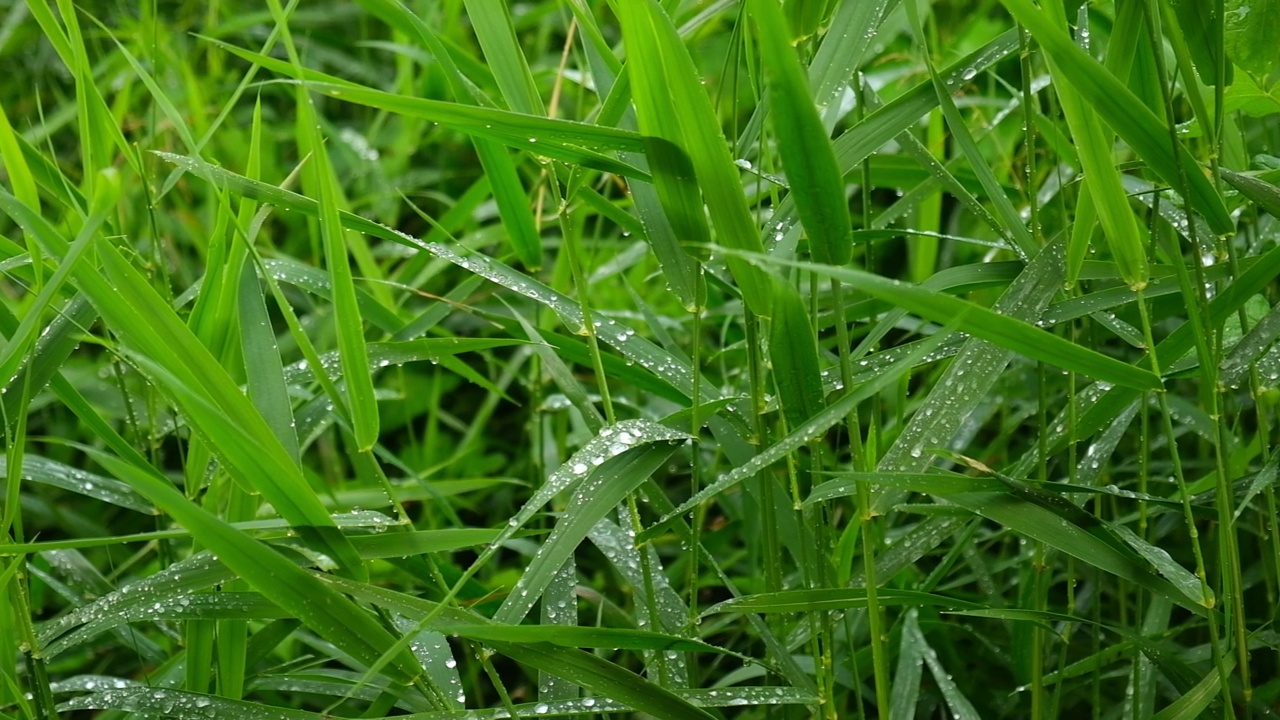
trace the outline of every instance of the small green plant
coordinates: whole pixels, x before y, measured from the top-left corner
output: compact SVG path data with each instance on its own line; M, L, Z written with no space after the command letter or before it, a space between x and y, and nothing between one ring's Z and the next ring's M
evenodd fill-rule
M1280 707L1280 519L1276 499L1280 386L1280 2L1143 0L954 2L629 0L93 3L29 0L0 7L0 407L4 438L0 570L0 715L17 718L630 717L683 718L1264 718Z

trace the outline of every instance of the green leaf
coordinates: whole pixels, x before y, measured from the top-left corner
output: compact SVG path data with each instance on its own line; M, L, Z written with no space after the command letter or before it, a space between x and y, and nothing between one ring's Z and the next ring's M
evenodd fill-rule
M1280 0L1225 0L1222 6L1225 12L1224 40L1227 53L1235 63L1256 78L1265 79L1270 77L1280 60L1277 50L1280 45ZM1183 0L1183 4L1198 4Z
M954 323L963 331L1034 359L1109 382L1134 388L1158 390L1164 388L1160 378L1150 372L1073 343L1025 322L945 294L858 270L759 256L754 256L758 260L796 267L841 280L862 291L890 302L936 322Z
M761 59L765 67L770 95L770 105L778 151L803 225L808 234L810 252L815 262L837 265L847 265L852 255L850 214L843 181L836 162L832 145L813 100L806 77L792 47L786 20L776 0L753 0L749 3L759 38ZM813 26L797 29L811 34Z
M574 164L648 181L649 175L606 155L602 151L619 150L642 152L645 148L644 138L635 133L618 129L389 93L366 87L309 69L298 69L284 62L209 38L204 38L229 52L272 71L304 81L310 89L336 99L368 106L407 116L426 119L471 135L492 139L505 145Z
M1190 187L1190 202L1205 218L1215 233L1223 234L1233 231L1234 224L1222 198L1193 156L1180 144L1172 149L1169 128L1119 80L1075 44L1062 28L1028 0L1001 0L1012 15L1030 31L1066 79L1094 112L1113 129L1156 174L1172 187L1181 188L1183 174Z
M671 20L656 0L638 0L616 4L628 55L628 74L632 84L641 132L650 137L645 144L655 173L654 179L674 230L687 242L698 242L707 237L700 204L696 201L694 183L705 201L719 244L755 252L764 251L759 232L750 214L739 177L705 88L689 53ZM738 258L729 258L729 267L750 309L758 315L767 316L771 313L770 284L765 273Z
M1280 114L1280 80L1271 85L1269 89L1257 83L1247 73L1239 77L1226 91L1224 99L1224 110L1229 113L1238 111L1255 118L1266 118Z
M774 298L774 313L771 323L769 344L773 378L777 385L780 402L790 427L797 427L822 410L824 399L817 347L810 314L796 290L791 285L775 281Z
M158 372L159 385L175 395L191 422L208 440L237 480L245 487L260 491L315 549L335 559L344 571L361 577L365 570L346 538L336 531L332 519L315 497L297 465L241 390L204 346L157 293L144 276L128 263L114 246L99 236L94 244L103 267L95 269L81 263L73 271L74 283L89 297L103 317L152 372ZM8 193L0 189L0 208L40 241L52 257L63 257L68 250L67 241L50 225ZM130 448L123 456L137 459L138 454ZM113 430L105 429L109 436L119 437Z
M255 590L297 618L318 634L361 662L372 666L396 639L364 610L270 548L256 541L190 502L167 481L101 452L86 447L82 449L115 476L141 493L190 531L197 540L217 554L218 559ZM411 654L405 651L397 654L387 668L398 682L409 683L422 672Z

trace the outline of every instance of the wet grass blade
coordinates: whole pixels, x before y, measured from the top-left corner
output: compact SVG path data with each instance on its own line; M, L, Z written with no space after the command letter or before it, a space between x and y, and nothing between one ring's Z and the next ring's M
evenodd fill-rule
M265 597L304 622L311 629L363 663L372 664L395 642L395 638L367 613L349 600L273 550L257 542L190 502L166 481L106 454L85 448L104 468L148 498L185 527L204 545L217 553L219 560ZM399 683L409 683L422 672L415 659L407 651L396 655L387 669Z
M702 612L704 617L724 613L786 613L809 612L863 608L867 605L866 588L824 588L811 590L794 590L743 596L719 603ZM877 591L878 601L885 605L918 607L929 606L976 609L982 607L980 603L918 591L883 588Z
M648 174L601 153L612 150L644 152L645 139L638 134L624 130L473 106L406 96L366 87L309 69L298 69L284 62L212 39L206 39L229 52L273 71L305 82L310 89L333 98L432 121L472 135L489 138L511 147L620 175L648 180Z
M189 402L192 423L205 435L240 482L263 493L264 497L320 551L332 556L346 572L362 577L363 565L315 497L300 471L257 411L215 359L144 278L110 243L98 237L95 245L102 267L98 270L82 264L73 271L74 283L87 295L114 330L164 372L162 385ZM0 189L0 208L37 238L52 257L64 257L69 245L50 224ZM136 450L125 456L138 458Z
M1060 70L1062 75L1088 104L1090 109L1109 125L1147 164L1157 175L1172 187L1182 187L1180 176L1183 172L1191 188L1189 202L1203 215L1216 234L1231 233L1234 225L1223 200L1199 165L1184 147L1179 145L1176 152L1170 147L1168 127L1119 80L1077 46L1059 25L1054 22L1045 11L1038 9L1028 0L1001 0L1006 8L1033 36Z
M1280 218L1280 187L1253 175L1240 173L1224 168L1222 170L1223 179L1260 208L1274 216Z
M776 0L753 0L749 5L758 35L761 59L767 72L770 108L780 158L803 225L809 237L809 251L815 262L836 265L846 265L852 257L852 244L850 214L843 181L837 165L831 143L813 100L806 77L792 46L787 22Z
M620 503L669 458L675 447L658 445L612 459L584 479L567 505L566 511L493 618L496 622L513 625L517 624L527 615L559 569L587 536L593 526Z
M363 318L359 309L344 230L339 219L334 179L309 98L301 98L307 91L300 88L299 110L301 126L311 129L308 145L312 157L304 174L304 181L316 196L319 210L319 223L326 264L329 268L340 357L344 370L346 395L357 445L362 451L372 448L379 435L379 416L368 359Z
M617 700L657 717L686 718L693 720L708 720L711 716L693 706L670 691L602 658L578 650L544 643L524 644L499 640L485 640L486 645L509 657L592 690L596 695ZM436 603L392 590L328 576L325 581L361 600L413 617L424 617L436 613L444 623L471 624L486 623L482 617L451 608L440 608Z
M646 540L664 531L668 524L704 502L754 476L773 463L782 459L844 419L863 401L895 383L918 361L940 345L946 333L940 333L925 341L864 384L847 391L843 397L828 404L826 408L744 463L717 478L675 509L664 514L660 520L637 537L638 541Z
M769 342L770 358L781 404L790 427L797 427L823 410L824 398L817 346L809 311L795 289L781 282L776 282L774 292L774 315L771 321Z
M303 169L303 184L317 201L319 213L319 228L325 261L328 266L340 360L344 371L346 399L357 447L362 451L369 451L377 441L380 427L379 413L369 366L363 319L359 309L349 255L346 233L339 219L339 192L315 108L307 87L298 87L295 93L300 154L309 159ZM302 68L287 25L287 19L278 0L271 0L270 7L294 68L301 74Z
M846 282L866 293L885 300L936 322L955 323L959 329L1025 356L1113 383L1137 389L1159 390L1164 388L1160 378L1147 371L1081 346L1049 333L1033 325L948 295L858 270L756 256L765 261L797 267Z
M277 343L267 312L265 301L254 263L247 257L241 271L238 305L240 313L241 342L245 364L248 395L295 462L300 462L295 423Z
M752 219L737 172L705 88L699 81L699 74L672 21L656 0L638 0L617 5L629 58L628 73L636 89L634 93L641 132L656 139L646 144L655 173L667 173L667 178L656 179L665 203L672 203L682 224L672 223L676 233L699 224L700 211L693 194L694 177L709 212L718 244L755 252L764 251L759 232ZM770 282L764 272L737 258L729 258L730 269L748 306L758 315L767 316L771 313ZM699 230L691 239L707 236ZM670 189L662 192L663 183Z

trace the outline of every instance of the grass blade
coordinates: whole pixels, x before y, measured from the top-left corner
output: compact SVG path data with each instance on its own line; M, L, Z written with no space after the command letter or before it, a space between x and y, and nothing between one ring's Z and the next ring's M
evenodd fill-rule
M1029 357L1113 383L1139 389L1164 389L1160 378L1150 372L1101 354L1051 334L1033 325L962 300L918 286L910 285L859 270L755 256L759 259L804 269L848 283L869 294L891 302L929 319L944 323L954 323L963 331Z
M709 212L718 244L755 252L764 251L758 230L752 220L738 177L710 101L691 58L669 17L655 0L637 0L616 5L629 55L628 74L635 89L636 110L642 133L655 139L646 143L660 192L676 233L696 228L690 238L695 241L708 235L701 230L701 204L695 201L693 186L695 179ZM729 267L747 304L756 315L768 316L771 312L770 283L764 272L737 258L729 258Z
M816 341L809 312L795 289L781 282L776 282L774 292L774 315L771 322L769 346L771 362L781 404L790 427L797 427L823 410L824 400Z
M754 0L749 3L759 38L761 57L769 79L770 104L779 154L803 225L808 234L810 252L815 262L836 265L846 265L852 257L852 232L845 190L828 134L818 113L804 73L792 47L787 22L776 0Z
M92 301L107 322L163 373L164 385L191 404L186 405L194 424L207 436L229 468L246 487L255 488L319 550L333 557L345 571L359 576L364 570L349 543L335 528L330 517L312 493L303 476L260 415L219 364L138 271L130 265L111 244L100 239L94 244L103 265L100 271L81 264L73 272L75 283ZM0 208L37 238L52 257L64 257L69 245L50 224L0 189Z
M628 453L610 460L593 472L590 478L583 478L567 507L566 512L527 568L494 617L495 621L510 625L518 624L528 613L559 570L596 523L619 504L674 453L674 446L645 447L641 452Z
M122 481L129 484L189 530L200 542L218 555L218 559L265 597L305 623L311 629L363 663L373 665L394 642L394 638L366 612L295 564L191 503L166 481L103 453L87 448L82 448L106 469ZM409 683L422 672L415 659L406 651L396 655L387 669L398 682Z
M508 146L606 172L648 181L649 175L605 155L601 151L618 150L644 152L645 138L633 132L588 124L400 95L369 88L309 69L298 69L285 62L211 39L206 39L228 52L273 71L305 82L310 89L333 98L432 121L468 134L489 138Z
M1205 218L1216 234L1232 232L1234 224L1221 197L1193 157L1180 144L1176 152L1170 147L1168 127L1122 83L1076 45L1064 31L1042 10L1036 8L1027 0L1001 0L1006 8L1032 34L1059 69L1062 75L1098 115L1171 187L1181 187L1180 173L1184 173L1190 186L1191 202Z

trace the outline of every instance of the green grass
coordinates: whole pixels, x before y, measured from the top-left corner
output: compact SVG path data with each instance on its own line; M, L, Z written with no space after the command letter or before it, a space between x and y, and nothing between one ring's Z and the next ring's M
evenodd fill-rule
M1280 63L1277 1L978 2L629 0L82 3L28 0L0 6L0 419L4 435L0 562L0 716L17 718L628 717L683 718L1267 718L1280 711L1280 341Z

